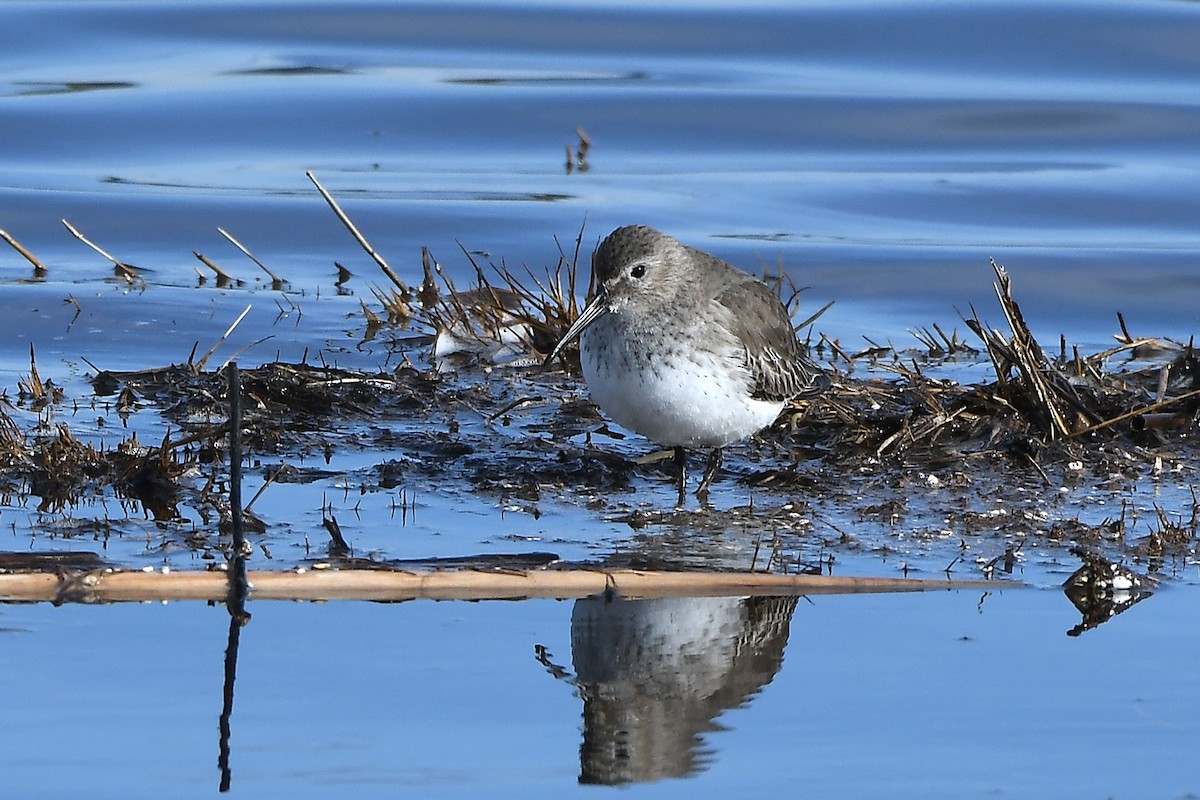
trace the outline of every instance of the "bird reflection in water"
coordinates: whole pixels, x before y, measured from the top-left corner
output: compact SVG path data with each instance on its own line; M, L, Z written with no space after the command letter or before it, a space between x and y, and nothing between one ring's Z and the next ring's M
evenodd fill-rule
M575 682L584 701L580 783L613 785L689 776L706 768L715 752L702 740L702 734L722 729L715 720L724 710L741 706L773 679L781 665L796 598L668 598L629 601L608 593L576 602L572 616L572 645Z

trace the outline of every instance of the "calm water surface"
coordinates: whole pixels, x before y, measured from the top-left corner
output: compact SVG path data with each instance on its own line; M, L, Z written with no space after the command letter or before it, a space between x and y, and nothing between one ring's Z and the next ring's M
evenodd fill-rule
M80 403L66 420L84 436L116 438L94 425L88 362L113 371L178 363L215 342L246 305L252 310L217 355L247 364L303 357L374 370L394 364L394 351L363 339L361 302L382 279L303 176L312 169L399 273L416 283L424 244L461 284L473 277L460 245L495 263L550 267L583 229L584 252L615 225L644 222L747 267L779 264L803 287L808 310L837 301L816 328L856 349L864 336L910 346L909 330L938 322L950 330L971 304L998 323L987 258L1007 264L1034 332L1097 350L1109 345L1121 310L1135 334L1191 337L1200 316L1200 5L1194 2L619 4L535 3L0 3L0 224L49 266L43 278L0 243L0 389L12 395L34 344L40 370ZM629 782L648 796L808 793L829 796L1178 796L1199 790L1184 749L1198 732L1193 561L1183 559L1174 585L1101 629L1068 639L1077 614L1056 590L909 597L825 598L784 610L742 604L614 611L570 603L253 605L243 637L233 735L233 791L247 796L562 795L586 781ZM226 616L221 608L174 606L0 607L0 684L9 687L0 782L10 796L214 796ZM632 535L576 507L545 507L536 520L463 490L426 486L415 521L390 517L391 497L368 498L351 529L360 548L392 557L451 555L553 542L568 557L586 557ZM302 558L325 500L350 488L330 479L300 503L281 489L259 502L282 563ZM10 497L0 509L3 550L100 546ZM932 572L955 556L935 542L898 541L894 556L844 556L849 571L893 574L908 560ZM190 554L160 551L151 526L135 519L120 525L110 551L124 561L190 567ZM144 269L145 287L112 279L110 265L64 230L64 217L114 256ZM1032 553L1020 578L1051 588L1075 567L1057 553ZM198 284L196 249L246 282L233 290ZM215 230L224 226L289 283L280 293ZM564 168L580 126L592 140L585 170ZM1157 503L1186 516L1186 486L1158 486ZM533 655L537 643L585 688L552 677ZM165 422L145 411L132 421L146 442L161 439ZM740 558L753 542L733 531L722 545ZM343 453L331 469L352 472L369 456ZM338 292L334 260L356 276ZM655 709L655 720L631 719L628 708ZM694 652L694 674L671 660ZM82 521L115 509L78 509Z
M549 265L585 222L587 245L617 225L644 221L747 266L781 262L818 304L839 302L821 327L848 339L868 332L899 337L915 326L957 322L954 308L990 302L988 256L1008 265L1038 330L1102 345L1122 310L1139 333L1188 336L1197 322L1200 191L1196 190L1200 23L1194 2L930 4L887 2L784 6L667 5L651 9L583 4L321 4L5 3L0 65L2 225L53 267L48 280L72 282L76 296L97 292L107 264L64 231L64 216L119 258L152 270L151 308L131 298L120 315L165 326L161 306L218 308L210 328L219 335L241 302L259 301L252 323L269 326L277 311L268 297L167 291L193 285L196 248L249 281L262 275L214 231L224 225L301 292L330 294L335 258L361 276L352 285L361 295L379 273L327 210L303 174L314 169L380 251L413 280L423 244L464 280L471 274L457 243L512 264ZM565 153L579 125L592 139L588 171L565 174ZM312 321L355 305L302 303ZM25 274L24 263L9 253L3 262L10 278ZM30 300L9 288L5 302L25 309ZM76 331L71 349L101 349Z
M1008 590L983 597L971 593L823 598L757 610L754 621L709 599L690 609L614 609L601 601L504 603L310 604L258 603L241 637L229 759L231 795L390 797L408 791L437 797L595 794L594 783L626 785L638 795L753 797L782 792L810 795L961 797L1181 797L1196 789L1187 744L1194 735L1200 682L1188 665L1200 656L1194 629L1200 620L1189 592L1170 592L1135 610L1137 624L1116 624L1076 639L1065 636L1075 612L1054 592ZM148 604L101 608L16 606L0 610L3 685L8 688L3 787L12 796L216 797L226 615L221 608ZM567 677L555 678L534 656L539 644Z

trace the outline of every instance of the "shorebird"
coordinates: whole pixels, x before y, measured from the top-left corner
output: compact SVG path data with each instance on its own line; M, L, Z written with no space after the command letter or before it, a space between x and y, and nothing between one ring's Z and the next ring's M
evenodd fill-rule
M674 451L680 506L686 498L686 448L712 448L696 496L706 503L709 486L722 467L722 448L755 433L774 422L789 399L817 393L828 386L828 376L802 353L783 302L765 283L711 254L686 245L648 226L629 226L616 229L599 245L592 257L594 296L546 359L555 360L572 340L579 338L581 366L593 401L616 423Z

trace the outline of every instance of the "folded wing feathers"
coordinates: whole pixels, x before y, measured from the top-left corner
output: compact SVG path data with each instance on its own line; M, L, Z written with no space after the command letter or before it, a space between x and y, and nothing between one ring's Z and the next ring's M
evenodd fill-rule
M815 395L829 386L827 374L800 351L790 320L780 301L765 284L747 279L727 288L715 299L730 311L733 331L743 345L743 355L754 384L752 396L759 400L784 401L794 397ZM748 310L759 310L759 314L748 314Z

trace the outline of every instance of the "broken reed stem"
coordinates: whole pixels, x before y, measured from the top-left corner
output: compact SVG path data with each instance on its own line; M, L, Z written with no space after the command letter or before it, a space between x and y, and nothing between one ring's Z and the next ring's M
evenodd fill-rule
M244 507L244 512L250 512L253 506L257 501L285 470L293 472L291 468L281 463L279 467L274 470L267 470L265 480L263 484Z
M62 218L62 222L72 235L114 264L114 265L122 274L127 280L139 280L140 276L136 269L130 265L120 261L91 241L67 220Z
M236 279L232 275L202 254L196 250L192 250L194 256L217 275L218 279L230 283L235 283Z
M274 335L267 335L247 344L234 353L222 366L222 370L243 353L261 344L274 338Z
M464 600L547 598L567 599L593 596L612 591L625 598L777 596L938 591L943 590L994 590L1023 587L1022 583L1001 581L791 575L741 572L668 572L576 569L516 571L444 570L416 571L312 569L304 572L259 570L246 573L255 600L405 600L409 599ZM213 571L119 572L97 571L68 575L57 572L0 574L0 600L105 602L167 600L223 600L227 597L228 577Z
M829 301L817 311L799 323L792 326L794 331L798 332L811 325L827 311L837 301Z
M40 378L36 365L35 345L31 342L29 347L30 353L30 376L27 389L35 401L39 401L45 397L45 387Z
M44 265L29 251L18 242L6 231L0 229L0 237L28 261L32 264L36 272L43 273L47 271Z
M197 442L206 441L211 443L217 438L225 436L228 432L231 424L227 422L205 430L190 434L179 439L166 442L163 446L164 450L169 450L173 449Z
M311 170L305 173L338 218L360 245L377 264L388 278L396 285L403 294L408 295L409 289L405 282L399 277L378 252L374 249L349 218L342 210L334 199L316 178Z
M229 241L266 273L270 278L274 287L280 286L285 282L276 275L262 262L257 258L243 245L224 228L218 227L217 231Z
M1067 437L1072 433L1055 400L1055 396L1041 368L1045 361L1044 355L1025 323L1012 295L1011 280L1003 267L990 258L990 263L997 277L996 292L1003 312L1013 335L1012 347L1017 357L1016 365L1028 385L1033 391L1051 426L1050 432L1052 436L1057 433Z
M1175 397L1155 402L1103 421L1099 422L1068 435L1072 437L1077 437L1103 429L1126 420L1153 413L1171 405L1185 400L1200 396L1200 389L1196 389Z
M252 304L247 306L229 327L225 332L201 358L195 365L196 371L203 371L208 360L217 349L232 333L252 308Z

